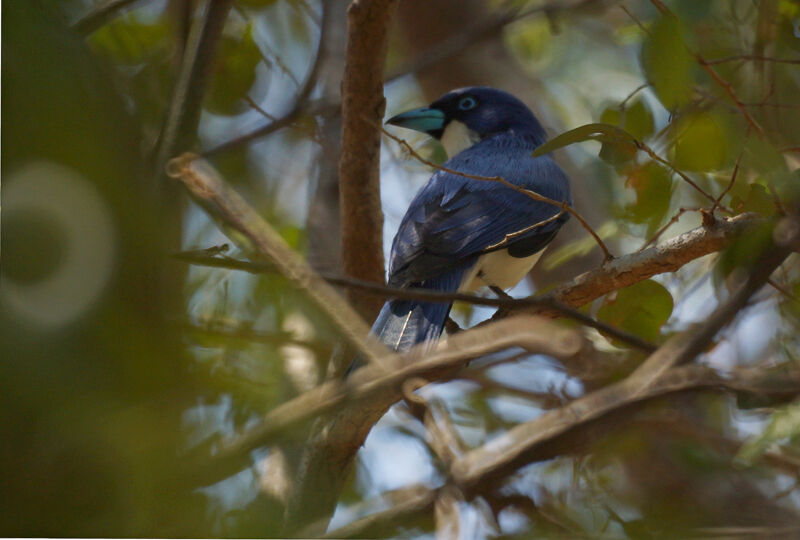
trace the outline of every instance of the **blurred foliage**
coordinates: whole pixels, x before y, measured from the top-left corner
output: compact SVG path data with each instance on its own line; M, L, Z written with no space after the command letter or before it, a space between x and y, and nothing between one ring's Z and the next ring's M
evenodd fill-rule
M229 242L197 208L180 200L174 186L150 174L190 28L202 2L138 1L118 11L86 37L69 26L101 3L97 0L7 0L2 18L3 256L0 313L0 405L4 443L0 448L0 534L31 536L278 536L282 509L262 468L269 448L252 453L250 466L222 481L200 481L185 471L185 452L218 442L251 426L267 411L321 381L338 336L303 295L281 277L176 263L164 254ZM537 151L570 161L573 184L594 207L592 225L615 254L631 253L658 235L667 239L700 224L700 212L718 198L717 219L752 211L766 220L722 252L600 298L582 309L601 320L656 343L702 319L745 277L773 234L774 221L800 201L800 3L792 0L667 0L662 14L654 2L638 0L538 13L507 24L502 35L519 68L541 82L541 91L519 96L547 112L543 122L554 137ZM800 495L787 468L800 453L797 404L765 403L700 392L641 405L586 428L585 438L553 459L531 464L509 478L499 493L514 499L464 502L477 536L677 538L697 533L694 527L780 526L797 522ZM293 111L298 90L315 65L325 3L306 0L236 0L211 65L194 151L211 149ZM597 336L598 355L584 371L544 358L509 353L475 361L462 379L434 387L466 446L474 449L518 424L622 376L642 360L639 352ZM305 223L318 187L337 161L321 134L336 118L305 114L281 130L213 155L214 164L296 250L306 253L311 235L336 238ZM795 254L773 278L776 288L764 288L704 357L712 367L796 370L800 361L800 267ZM396 408L377 426L341 499L336 526L365 513L356 505L389 490L417 482L433 486L445 479L422 425ZM382 182L389 235L428 170L407 160L407 171L386 152ZM587 235L546 253L542 265L562 269L598 250L595 240ZM425 537L435 528L430 514L374 532L386 536ZM391 108L417 100L418 88L412 75L386 86ZM490 310L467 308L452 311L460 324L479 322ZM400 38L391 37L391 62L411 61ZM335 94L336 77L317 83L310 99ZM418 141L437 163L446 160L440 144ZM336 209L338 193L331 189L322 202ZM513 2L525 10L543 2Z

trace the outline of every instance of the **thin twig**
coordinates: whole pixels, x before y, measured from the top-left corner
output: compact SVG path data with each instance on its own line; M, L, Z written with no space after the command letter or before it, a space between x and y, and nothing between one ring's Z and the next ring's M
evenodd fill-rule
M745 133L745 137L735 163L731 178L727 186L719 195L716 199L710 210L711 214L713 214L715 210L719 206L722 199L734 186L738 173L742 157L743 157L745 146L749 138L750 132L749 127Z
M339 104L318 103L313 106L309 105L308 99L316 85L319 73L325 58L324 47L325 33L327 25L323 23L320 27L320 33L316 56L314 62L305 79L290 110L280 117L267 124L210 148L200 153L204 157L208 157L237 148L259 138L294 124L303 114L308 113L314 115L327 115L339 109ZM323 18L329 16L323 2Z
M341 332L342 334L368 362L376 362L385 352L385 348L375 341L367 339L369 329L363 321L334 289L326 283L291 249L274 229L228 185L208 163L189 153L171 161L168 167L168 174L182 182L194 198L221 226L228 235L241 249L257 258L267 261L285 277L299 286Z
M636 140L635 145L654 160L666 166L683 180L708 199L713 203L715 203L716 199L702 188L684 173L669 161L660 156L644 142ZM734 213L728 209L723 207L720 208L730 214Z
M450 303L456 301L474 305L502 308L516 308L535 307L554 312L562 316L575 320L608 336L647 352L652 352L656 347L652 344L634 335L595 319L548 296L532 297L517 299L512 297L490 298L464 293L448 293L420 288L396 288L334 274L319 272L319 276L334 285L356 289L385 298L394 298L432 302ZM191 251L173 254L176 258L192 264L246 271L255 274L273 273L277 270L273 265L224 257L208 256Z
M187 151L187 144L196 131L199 120L202 102L218 41L221 36L225 20L232 4L232 0L208 0L201 15L192 25L173 92L159 144L155 156L155 176L162 177L165 163L177 153Z
M642 251L658 240L669 227L678 222L679 219L684 213L694 211L698 211L701 209L695 208L687 208L682 207L678 211L666 224L657 231L654 234L644 245L637 250L638 253Z

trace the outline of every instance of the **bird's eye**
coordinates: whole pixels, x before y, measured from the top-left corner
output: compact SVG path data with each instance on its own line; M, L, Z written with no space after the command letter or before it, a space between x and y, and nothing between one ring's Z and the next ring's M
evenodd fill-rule
M472 109L476 107L477 103L476 99L468 96L461 99L458 104L459 109L465 111Z

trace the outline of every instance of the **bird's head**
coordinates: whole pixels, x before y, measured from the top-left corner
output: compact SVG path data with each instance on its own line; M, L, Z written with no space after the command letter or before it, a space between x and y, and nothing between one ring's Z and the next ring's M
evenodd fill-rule
M531 111L518 99L507 92L487 87L469 87L450 91L427 107L411 110L390 118L386 123L424 132L441 141L447 153L451 157L479 141L498 133L513 132L520 136L530 138L534 145L541 144L545 139L545 132Z

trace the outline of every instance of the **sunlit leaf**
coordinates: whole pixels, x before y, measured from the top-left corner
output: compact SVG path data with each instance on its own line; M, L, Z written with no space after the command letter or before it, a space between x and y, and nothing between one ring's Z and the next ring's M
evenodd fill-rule
M678 122L674 129L676 137L673 149L673 163L680 169L692 171L707 171L719 169L724 165L728 154L728 140L725 131L718 120L712 115L708 113L701 113L683 118Z
M252 25L248 25L239 36L226 35L221 39L217 55L217 60L205 104L208 110L217 114L227 115L238 114L247 109L246 97L255 82L257 73L256 69L261 59L261 53L253 37Z
M692 71L694 63L694 59L688 50L682 34L683 30L680 23L675 17L665 16L650 27L650 34L643 44L641 56L642 65L648 80L652 86L655 93L667 110L673 110L687 103L691 96L691 85L693 81Z
M670 317L673 307L673 298L664 286L652 280L645 280L619 291L613 298L608 300L599 310L597 314L598 319L650 340L656 340L659 336L661 327Z
M534 157L541 156L568 145L589 140L598 141L604 143L636 148L636 141L634 137L619 127L610 124L602 123L591 123L565 132L553 138L537 148L532 154Z

